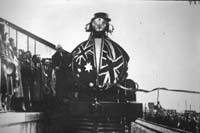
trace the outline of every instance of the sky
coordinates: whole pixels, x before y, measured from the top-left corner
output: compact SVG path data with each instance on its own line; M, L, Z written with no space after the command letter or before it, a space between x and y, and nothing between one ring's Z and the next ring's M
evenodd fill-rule
M89 35L84 29L86 24L90 22L90 20L96 12L104 12L108 13L111 19L111 23L115 29L110 38L112 39L124 48L130 56L129 68L128 73L130 78L137 82L142 89L149 90L158 87L165 87L170 89L174 89L200 91L200 14L200 4L191 4L187 1L142 1L124 0L123 2L119 0L34 0L0 0L0 17L1 17L55 44L61 44L64 48L66 50L70 52L79 44L87 39ZM176 109L180 111L191 108L193 110L200 111L200 94L191 94L176 92L160 91L159 99L162 106L167 109ZM142 102L144 106L149 102L156 102L157 98L157 92L147 93L137 92L137 102Z

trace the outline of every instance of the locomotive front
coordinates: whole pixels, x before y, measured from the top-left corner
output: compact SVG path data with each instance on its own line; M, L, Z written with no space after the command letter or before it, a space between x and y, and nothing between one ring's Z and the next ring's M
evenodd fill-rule
M135 97L136 84L133 80L127 79L128 74L127 73L128 67L129 57L125 50L119 45L108 37L108 34L113 32L114 27L109 23L111 20L106 13L99 12L94 15L90 22L86 26L86 31L91 33L88 39L77 46L72 52L72 70L74 78L78 84L79 94L76 101L72 101L70 107L70 111L72 116L74 116L98 123L104 121L104 123L110 122L112 121L107 121L113 119L118 123L118 128L121 123L133 121L137 118L142 116L142 104L136 103L136 95ZM122 127L124 126L122 123Z

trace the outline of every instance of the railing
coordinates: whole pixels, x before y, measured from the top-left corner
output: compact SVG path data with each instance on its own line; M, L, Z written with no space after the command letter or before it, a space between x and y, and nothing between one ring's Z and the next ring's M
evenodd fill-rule
M33 55L36 54L38 54L43 58L51 57L55 51L55 45L51 43L28 31L6 20L2 18L0 18L0 23L1 25L0 30L3 30L3 33L8 33L8 37L11 38L13 38L15 41L15 45L17 48L18 49L23 49L25 51L29 50ZM1 32L2 34L2 31Z

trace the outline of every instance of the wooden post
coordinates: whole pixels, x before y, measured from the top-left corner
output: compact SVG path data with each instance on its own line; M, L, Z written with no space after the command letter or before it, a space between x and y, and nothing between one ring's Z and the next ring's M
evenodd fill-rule
M158 88L157 95L157 106L159 102L159 89L161 88Z
M29 36L27 36L27 52L29 49Z
M34 54L36 54L36 40L34 40Z
M18 50L18 31L16 29L16 47Z

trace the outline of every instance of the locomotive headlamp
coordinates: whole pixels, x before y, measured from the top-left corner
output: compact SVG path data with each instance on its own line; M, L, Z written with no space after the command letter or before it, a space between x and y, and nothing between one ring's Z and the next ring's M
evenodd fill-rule
M108 23L105 19L101 18L95 18L92 22L92 27L95 31L99 32L104 31Z

